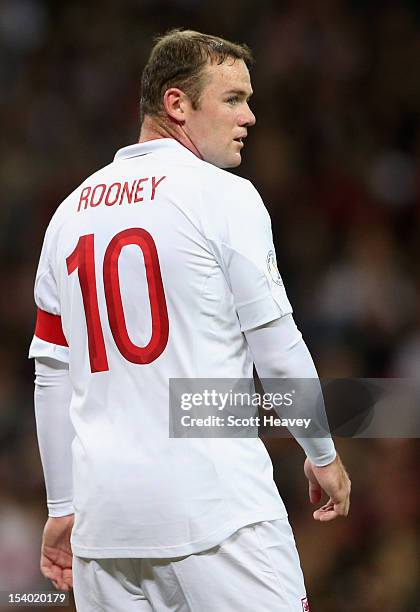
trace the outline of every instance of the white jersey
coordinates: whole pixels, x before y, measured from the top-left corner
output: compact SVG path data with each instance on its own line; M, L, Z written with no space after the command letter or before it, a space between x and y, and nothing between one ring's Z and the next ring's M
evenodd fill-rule
M59 206L47 229L34 288L39 317L29 356L49 356L69 363L73 394L70 411L76 434L73 444L73 467L75 524L72 536L72 549L76 556L95 558L120 557L175 557L198 552L216 545L247 524L286 517L285 509L274 483L270 458L262 442L258 439L177 439L169 437L169 378L251 378L253 364L243 332L292 312L277 270L269 216L255 188L247 181L202 161L173 139L161 139L122 148L111 164L92 175Z

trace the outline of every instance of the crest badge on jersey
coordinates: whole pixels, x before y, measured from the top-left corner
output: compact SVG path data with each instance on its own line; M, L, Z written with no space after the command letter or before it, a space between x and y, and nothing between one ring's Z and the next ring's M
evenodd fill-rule
M273 250L269 250L267 257L267 266L269 274L274 283L280 286L284 285L283 284L282 279L278 270L277 265L275 254Z
M309 603L307 597L301 599L302 607L302 612L310 612L310 611Z

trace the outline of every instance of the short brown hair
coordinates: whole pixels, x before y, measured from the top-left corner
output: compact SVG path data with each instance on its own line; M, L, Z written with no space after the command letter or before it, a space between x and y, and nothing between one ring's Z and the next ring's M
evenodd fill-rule
M142 122L145 115L157 115L163 110L163 96L166 90L172 87L179 87L188 95L194 108L198 108L201 93L205 83L203 69L208 61L221 64L228 58L243 60L249 68L253 62L252 52L247 45L233 43L222 38L205 34L191 30L174 29L157 38L142 75L140 109Z

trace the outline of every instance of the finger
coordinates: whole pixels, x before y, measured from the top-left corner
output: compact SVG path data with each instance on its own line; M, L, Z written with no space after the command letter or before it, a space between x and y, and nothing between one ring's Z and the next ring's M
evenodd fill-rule
M50 578L55 587L56 588L60 590L67 590L68 586L67 588L66 582L63 577L63 569L57 565L53 565L51 569L49 578Z
M314 511L313 516L315 520L321 520L323 516L325 516L326 513L335 511L334 503L333 502L331 498L321 507Z
M49 568L43 568L42 570L42 574L48 579L52 581L57 581L59 578L59 574L57 570L57 568L53 567Z
M322 522L328 522L337 518L340 516L335 510L329 510L325 511L321 510L316 510L313 515L314 519L319 521Z
M70 590L69 585L68 585L66 580L61 576L52 581L56 589L63 591L67 591L66 592Z
M345 498L339 501L335 501L334 506L334 508L339 516L347 516L349 511L349 499L350 498L346 497Z
M50 571L52 564L46 557L42 556L41 555L40 564L40 569L44 576L46 576L46 572Z
M324 511L331 510L335 509L335 505L334 501L330 498L321 508L319 508L320 511Z
M314 519L318 520L323 522L332 520L341 516L347 516L349 507L348 500L345 500L339 503L335 503L330 497L330 500L323 506L315 511L313 514Z
M63 572L63 578L65 582L71 589L73 586L72 570L70 569L65 569Z
M41 567L41 572L44 577L48 579L52 579L53 577L53 573L49 568Z

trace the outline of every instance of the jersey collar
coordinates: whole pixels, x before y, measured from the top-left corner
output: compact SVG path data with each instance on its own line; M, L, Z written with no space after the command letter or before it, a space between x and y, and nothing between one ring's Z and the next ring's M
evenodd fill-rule
M165 150L169 151L173 151L174 154L178 155L183 153L189 156L192 156L197 159L195 155L176 140L172 138L161 138L131 145L124 147L118 150L113 160L119 160L137 157Z

